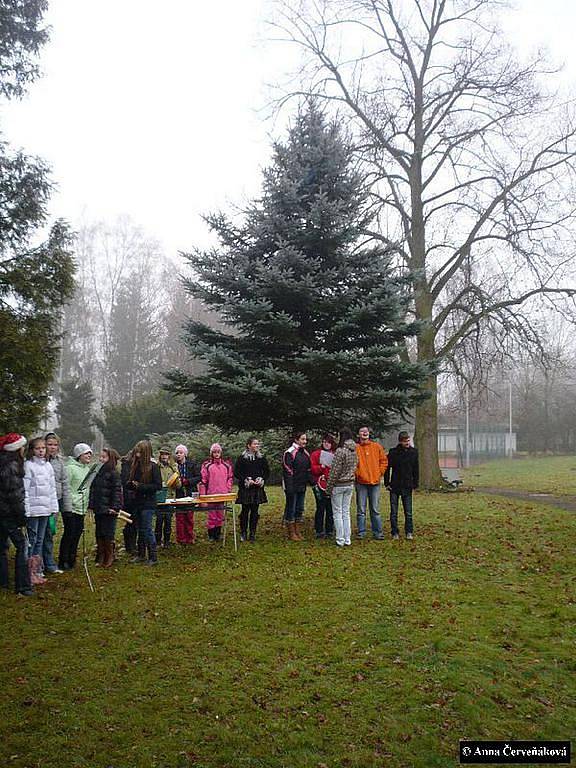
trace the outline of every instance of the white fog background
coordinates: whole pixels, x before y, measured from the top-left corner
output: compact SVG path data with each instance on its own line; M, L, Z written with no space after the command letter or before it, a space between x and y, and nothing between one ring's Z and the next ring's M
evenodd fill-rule
M287 114L276 123L270 117L271 84L282 80L293 65L294 48L267 40L273 34L266 22L274 13L270 0L226 0L210 4L183 0L166 0L161 4L147 0L51 0L46 20L52 28L51 39L40 54L44 76L32 85L24 101L4 105L2 113L5 140L49 161L56 188L50 207L51 215L66 218L75 228L86 222L127 215L151 237L159 241L168 257L207 242L208 233L200 217L203 213L238 202L258 192L260 170L269 157L271 137L278 136ZM502 17L502 23L521 54L545 47L554 63L563 64L561 85L571 92L576 81L576 51L573 40L576 27L576 5L569 0L519 0Z

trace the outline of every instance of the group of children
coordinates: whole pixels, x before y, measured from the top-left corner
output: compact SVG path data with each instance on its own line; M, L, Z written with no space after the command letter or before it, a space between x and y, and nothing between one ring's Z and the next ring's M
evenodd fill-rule
M200 464L190 457L186 445L178 445L173 452L163 446L154 458L150 440L142 440L122 459L113 448L103 448L96 463L89 444L76 443L69 458L62 457L59 437L53 433L27 441L23 435L13 433L0 437L0 587L9 587L8 550L11 541L15 548L15 590L21 595L33 595L33 587L44 583L48 574L61 574L74 568L87 512L94 514L96 537L96 565L111 568L114 558L117 520L124 520L123 537L126 551L133 556L133 562L157 565L159 547L171 546L173 518L176 514L176 541L183 545L195 543L194 505L186 506L186 500L195 495L230 494L235 480L238 486L236 503L241 505L240 532L242 541L255 541L261 504L267 503L266 487L271 471L257 438L250 438L234 465L224 457L220 443L212 444L209 457ZM340 430L338 441L331 433L323 436L321 447L309 455L306 434L298 431L282 459L283 486L285 495L284 521L290 541L301 541L306 489L312 486L316 503L315 528L317 538L334 538L339 547L351 545L350 501L356 488L358 537L366 536L366 511L368 506L372 533L375 539L385 538L378 505L382 477L390 493L392 539L398 539L398 502L403 501L406 538L413 538L412 490L418 486L418 457L407 433L400 432L398 446L387 454L379 443L371 440L368 427L359 428L357 443L348 427ZM205 507L209 540L219 542L224 518L224 503L212 502ZM58 516L63 527L57 562L54 556L54 537ZM165 504L171 500L181 500L178 505Z

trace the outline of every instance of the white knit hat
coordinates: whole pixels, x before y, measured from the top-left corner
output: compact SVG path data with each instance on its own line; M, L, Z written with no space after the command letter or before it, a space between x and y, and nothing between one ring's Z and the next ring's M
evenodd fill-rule
M73 449L72 454L75 459L78 459L81 455L89 452L92 453L92 450L89 444L83 443L77 443Z

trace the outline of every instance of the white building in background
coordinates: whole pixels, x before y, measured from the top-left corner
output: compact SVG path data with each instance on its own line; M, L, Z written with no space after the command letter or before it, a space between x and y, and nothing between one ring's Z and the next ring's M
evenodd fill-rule
M514 455L516 451L516 433L501 425L471 425L469 431L468 452L466 442L466 430L464 426L446 427L438 427L438 450L441 467L462 467L466 465L467 452L471 463L478 463L501 457L509 457Z

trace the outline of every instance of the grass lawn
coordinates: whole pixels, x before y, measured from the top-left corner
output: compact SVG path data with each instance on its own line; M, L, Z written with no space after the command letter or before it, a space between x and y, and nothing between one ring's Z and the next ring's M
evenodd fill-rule
M525 490L531 492L551 493L557 495L576 495L576 456L553 456L549 457L508 459L506 458L475 466L463 471L466 485L474 487L494 487Z
M575 734L574 548L576 517L560 510L470 494L418 494L415 505L416 539L412 542L356 542L343 552L326 542L287 543L279 524L280 494L276 489L264 514L259 541L238 551L209 544L204 538L192 548L161 553L162 564L152 569L122 561L110 572L92 568L97 592L91 595L81 571L54 578L31 599L0 594L1 644L0 766L19 768L249 768L324 768L388 766L395 768L429 768L457 765L458 739L564 739Z

